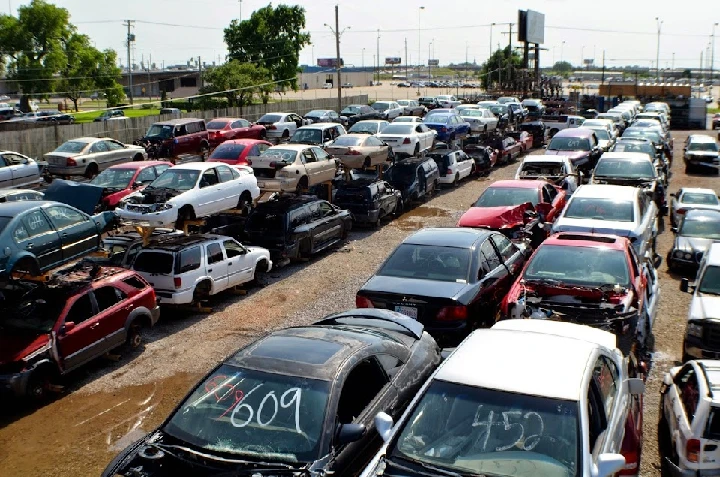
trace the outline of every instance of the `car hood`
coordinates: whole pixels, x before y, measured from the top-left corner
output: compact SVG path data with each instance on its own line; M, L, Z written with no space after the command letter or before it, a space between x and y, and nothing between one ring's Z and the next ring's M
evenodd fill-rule
M577 286L570 284L559 283L557 284L526 283L525 288L528 295L546 298L551 298L556 297L556 302L572 304L577 301L579 305L581 301L582 303L607 301L612 304L618 304L625 300L631 292L628 289L620 287L618 291L608 290L602 290L598 288L590 287Z
M570 158L571 160L575 160L583 158L589 155L589 151L568 151L550 150L546 150L544 155L555 155L566 156Z
M552 229L553 233L560 232L586 232L598 234L605 234L616 235L626 237L636 237L636 224L629 222L620 222L589 219L573 219L560 217L556 222Z
M707 151L687 151L687 155L696 156L715 158L719 157L717 152Z
M470 286L466 283L439 281L398 277L380 276L376 275L369 279L362 288L360 292L368 292L371 294L378 292L383 294L414 295L426 297L449 298L454 298L459 296L465 288Z
M690 308L689 320L706 319L715 319L720 320L720 296L704 295L698 293L692 300Z
M9 332L5 330L0 330L0 365L6 364L19 361L25 357L43 347L49 345L49 336L45 334L34 335L30 333L25 334L19 333Z
M534 210L529 202L515 206L493 207L472 207L462 215L457 225L460 227L482 227L496 230L524 225L524 214L526 210Z
M87 183L79 183L74 181L55 179L44 193L44 199L68 204L88 214L93 214L103 195L105 188Z
M679 234L675 239L675 250L681 250L695 253L700 252L706 252L712 243L720 240L715 240L706 238L681 236Z

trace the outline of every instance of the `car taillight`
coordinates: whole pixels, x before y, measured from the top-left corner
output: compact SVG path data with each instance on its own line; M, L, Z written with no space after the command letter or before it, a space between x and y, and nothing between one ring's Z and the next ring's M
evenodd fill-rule
M346 154L349 155L361 155L362 153L356 150L350 149L349 149Z
M365 297L357 295L356 298L356 308L374 308L374 306L371 300Z
M689 462L697 463L699 461L700 445L700 440L696 439L688 439L686 446L686 457Z
M275 168L276 164L275 160L274 162L273 160L271 163L270 161L269 167L271 168Z
M440 321L459 321L466 320L468 315L466 306L449 306L441 308L436 318Z
M410 138L405 138L403 142L403 144L411 144L411 142Z
M67 158L66 161L66 165L69 166L76 166L77 164L74 158Z
M638 475L638 455L637 451L628 451L622 453L625 458L625 465L618 475Z
M267 128L266 129L272 130L276 130L277 129L275 125L269 125L265 127Z
M686 211L685 209L678 209L676 213L682 215L684 215Z
M178 289L182 286L182 278L180 277L174 277L174 286L177 290Z

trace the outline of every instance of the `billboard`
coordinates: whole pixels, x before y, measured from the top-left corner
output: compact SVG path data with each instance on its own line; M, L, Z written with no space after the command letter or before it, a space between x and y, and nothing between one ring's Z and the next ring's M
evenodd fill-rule
M402 60L401 57L386 57L385 60L385 65L396 65L401 64Z
M437 59L429 59L428 62L428 66L439 66L439 60Z
M544 44L545 15L541 13L531 10L518 10L518 17L519 28L518 33L518 41L536 44Z
M317 66L322 67L329 67L336 68L337 66L337 59L335 58L318 58L317 61ZM341 57L340 63L341 61L341 66L344 66L344 61Z

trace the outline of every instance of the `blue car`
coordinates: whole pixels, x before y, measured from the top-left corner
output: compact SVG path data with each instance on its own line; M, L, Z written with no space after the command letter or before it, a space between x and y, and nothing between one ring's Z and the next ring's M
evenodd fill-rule
M108 211L91 216L69 205L52 201L33 201L8 202L0 204L0 247L3 251L0 261L0 280L7 281L12 274L27 274L35 276L67 263L99 248L101 243L101 234L115 225L116 218L114 212Z
M433 129L437 131L437 140L444 142L465 138L470 132L470 124L463 120L456 110L452 109L436 109L427 115L423 121L429 129Z

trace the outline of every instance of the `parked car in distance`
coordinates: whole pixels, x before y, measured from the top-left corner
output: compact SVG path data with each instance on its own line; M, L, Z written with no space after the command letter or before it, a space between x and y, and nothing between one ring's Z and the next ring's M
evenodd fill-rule
M260 274L270 271L272 264L269 251L260 247L246 247L231 237L209 234L198 234L189 236L175 237L143 247L135 257L132 268L154 287L159 304L181 304L198 303L225 290L256 280Z
M269 250L275 260L308 258L344 240L352 227L352 216L349 212L331 204L314 196L294 196L284 195L277 199L259 203L249 215L245 225L245 233L250 243L261 246Z
M390 150L389 146L377 137L365 134L345 134L340 136L331 143L325 148L326 152L340 161L346 169L352 169L367 168L384 164L388 161L388 157Z
M145 188L126 196L115 210L122 221L132 225L148 227L175 227L181 229L187 221L210 216L234 208L246 211L254 199L259 198L260 190L252 170L246 166L234 167L219 163L190 162L167 169Z
M289 141L290 144L303 144L319 146L324 148L331 144L338 137L348 133L342 125L334 123L314 123L299 128L294 132Z
M354 123L347 131L348 133L353 134L367 134L376 135L380 134L387 125L391 123L385 120L362 120Z
M369 106L364 104L354 104L346 106L340 113L340 116L345 118L348 125L352 126L354 124L359 121L368 120L378 120L376 119L388 120L382 114Z
M397 161L385 171L383 176L393 187L401 192L405 206L409 206L411 203L423 200L427 200L438 190L439 178L439 170L434 160L430 158L426 157L424 158L408 158Z
M412 401L399 421L383 412L375 416L375 428L385 443L360 477L373 477L379 475L528 475L520 469L526 469L534 475L564 475L610 477L626 469L631 470L639 468L642 445L642 405L643 381L632 376L627 362L617 348L612 334L578 325L536 320L511 320L498 323L490 329L476 330L443 362ZM497 355L510 348L518 359L497 361ZM431 442L432 453L423 449ZM638 421L639 427L627 426Z
M406 315L422 323L441 345L456 345L476 327L488 326L493 323L502 298L521 269L526 259L525 252L500 233L479 229L457 228L424 228L408 237L397 247L369 280L361 287L356 296L356 306L360 308L375 308L390 309Z
M340 115L336 112L328 109L322 110L312 110L304 115L304 119L310 124L319 123L340 123L341 121Z
M155 159L166 158L176 158L182 155L190 154L200 156L202 162L206 159L210 149L209 134L204 120L196 118L185 118L181 119L174 119L153 123L144 136L137 142L148 144L148 149L154 152L150 155Z
M680 188L677 192L670 194L671 198L670 213L670 221L672 226L676 226L684 214L688 211L694 209L703 209L720 210L720 201L714 190L705 188L686 188Z
M337 191L333 201L335 205L350 212L355 223L365 223L377 228L384 217L399 216L403 210L403 202L402 193L383 180L367 179L357 179L350 181L342 181L337 184Z
M429 111L433 109L444 107L439 104L439 101L434 97L419 97L418 100L419 104L423 106Z
M376 101L370 107L380 114L381 118L386 120L391 121L397 117L404 114L404 108L394 101Z
M338 161L332 157L320 147L297 144L285 144L269 148L252 160L252 168L257 179L259 188L268 191L293 191L300 192L314 186L334 179L338 166Z
M243 139L257 139L261 140L265 139L267 132L266 127L258 124L253 124L244 119L238 118L216 118L207 123L206 127L208 132L210 147L216 147L224 142L228 140Z
M441 108L453 108L463 103L459 100L453 95L439 95L434 98L439 104Z
M416 116L420 117L424 115L428 110L416 100L402 99L396 101L397 103L404 108L404 115L409 116Z
M153 474L178 474L187 469L186 455L177 449L199 449L207 459L203 465L203 472L211 476L232 473L269 475L307 473L310 468L322 475L357 475L380 446L380 438L373 428L373 417L382 410L397 419L440 361L440 350L420 324L387 310L348 310L322 319L314 324L274 331L241 349L222 362L199 382L182 402L158 428L121 452L106 468L103 477L132 475L138 467ZM145 457L147 449L174 449L149 461ZM227 459L227 454L244 456L243 460ZM278 411L273 413L273 398L279 402ZM261 456L272 452L273 460Z
M272 147L272 143L265 140L253 139L238 139L234 140L229 140L224 142L214 149L210 155L207 162L222 162L231 165L251 165L251 158L261 155L268 148Z
M667 255L667 264L669 269L673 271L687 271L696 272L705 254L713 243L720 242L720 211L709 209L690 209L682 216L678 226L672 228L675 236L673 246Z
M259 118L256 124L265 126L267 138L274 138L289 139L297 129L308 123L301 117L297 114L293 113L278 112L276 113L268 113Z
M160 312L153 289L137 273L119 268L105 267L96 268L82 263L77 267L55 275L55 281L42 289L30 292L18 303L3 310L0 320L0 369L0 389L18 398L38 402L47 397L51 386L58 378L123 345L133 349L141 347L143 333L157 322Z
M416 155L431 148L436 138L436 132L428 128L426 124L402 123L391 123L378 134L377 138L390 147L393 154Z
M427 114L423 121L427 127L437 132L437 140L446 142L464 138L471 133L471 129L470 124L463 120L461 116L455 110L437 109Z
M74 116L70 114L65 114L52 112L48 112L48 114L44 114L37 117L36 121L42 123L51 123L59 125L65 125L74 124L75 120Z
M0 188L11 188L26 187L31 185L38 184L42 181L42 176L45 171L45 163L39 164L36 160L16 152L10 151L0 151Z
M114 210L122 199L135 191L140 190L155 180L160 174L173 165L172 163L164 161L142 161L138 162L130 162L109 167L102 172L90 181L90 184L103 188L101 203L102 210Z
M698 134L691 134L688 139L684 149L685 172L687 173L699 168L711 168L720 171L720 152L716 140L710 136Z
M714 243L709 246L708 251L703 255L696 278L693 284L686 278L681 278L680 291L692 293L683 345L683 360L708 358L717 359L720 355L720 342L717 337L720 329L717 324L717 309L720 293L720 244Z
M48 163L48 173L62 177L77 176L84 176L91 178L110 166L131 161L142 161L147 159L148 155L143 147L124 144L110 138L81 137L67 141L48 154L44 156Z
M103 112L92 121L97 122L103 122L111 120L125 120L129 118L125 115L123 110L108 110Z
M180 117L182 113L182 111L178 108L174 108L170 107L172 108L161 108L159 112L160 115L169 115L175 117Z
M352 88L355 86L351 83L347 82L342 84L342 88Z
M436 162L439 172L439 184L457 187L460 181L470 176L474 170L474 160L461 150L449 150L437 149L429 152L426 156L431 158Z

